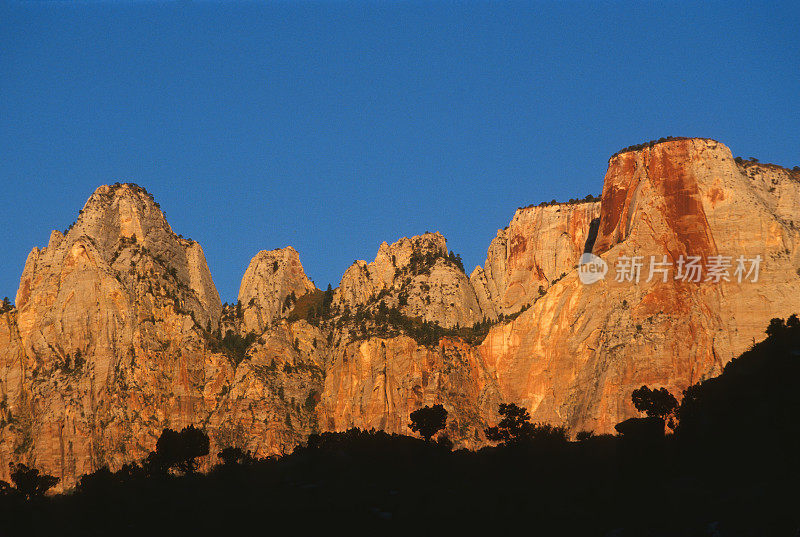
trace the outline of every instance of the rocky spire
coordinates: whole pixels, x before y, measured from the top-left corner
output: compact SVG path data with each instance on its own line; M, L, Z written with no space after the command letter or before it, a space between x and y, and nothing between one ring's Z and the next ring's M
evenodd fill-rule
M352 309L379 300L385 300L387 306L397 306L404 315L411 317L420 317L427 321L439 323L442 327L469 326L482 319L483 315L472 287L461 266L449 255L444 237L438 232L401 239L392 244L382 243L373 262L357 261L347 269L335 294L334 302Z
M315 285L306 275L300 261L298 253L292 246L279 249L259 252L251 261L242 280L238 297L243 309L243 328L245 332L256 332L260 334L273 321L290 310L286 303L287 297L292 296L296 299L317 289Z

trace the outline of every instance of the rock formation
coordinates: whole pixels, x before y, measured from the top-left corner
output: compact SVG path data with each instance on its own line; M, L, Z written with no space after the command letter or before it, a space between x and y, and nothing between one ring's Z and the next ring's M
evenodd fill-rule
M679 396L687 386L721 371L722 366L759 338L771 318L789 316L800 302L800 238L796 216L778 196L796 200L800 187L797 176L784 170L736 164L728 148L712 140L693 139L670 141L612 157L603 190L598 234L592 250L611 267L605 280L589 285L581 285L576 271L572 271L511 324L495 327L479 349L487 364L495 370L504 398L527 406L535 419L567 425L574 430L610 431L615 423L635 414L628 395L639 386L665 387ZM701 256L705 271L699 283L676 278L680 257ZM746 278L740 283L734 273L739 255L748 260L762 257L758 281ZM718 255L730 258L728 281L706 281L709 262ZM638 255L643 264L640 281L618 281L616 269ZM648 283L651 257L672 264L666 279L659 271Z
M485 265L474 270L470 279L478 297L481 309L488 318L495 319L500 314L508 315L518 312L524 305L533 303L551 284L576 267L580 257L586 250L590 251L600 212L600 202L587 201L574 204L560 204L530 207L518 209L508 227L499 231L490 244Z
M238 299L243 308L243 329L247 332L261 332L290 308L286 301L288 297L297 298L316 290L316 287L306 275L300 262L298 251L291 247L259 252L251 261L241 282Z
M436 322L445 327L462 326L471 326L483 317L475 292L461 267L449 256L444 237L439 233L428 233L411 238L403 238L390 245L384 242L381 246L374 261L368 264L363 261L357 261L347 269L335 294L335 302L351 309L366 305L376 300L385 299L386 304L399 307L403 314L412 317L420 317L427 321Z
M449 413L447 434L457 445L473 448L485 444L484 428L496 421L500 401L525 405L536 419L579 430L612 431L614 424L636 414L630 403L630 391L640 386L665 387L678 396L689 385L720 372L725 363L761 337L769 319L794 313L800 300L800 173L750 161L734 160L728 147L708 139L679 139L641 146L611 157L600 200L522 208L490 244L485 265L468 277L438 232L382 244L373 263L358 261L347 269L337 290L323 293L306 277L294 248L260 252L249 265L240 288L239 305L223 309L199 244L174 235L153 198L139 187L127 184L101 187L89 198L76 223L64 234L54 231L46 248L32 250L23 270L15 307L0 312L0 479L8 479L8 462L20 461L62 478L62 485L70 488L81 474L139 459L151 450L163 428L195 424L210 433L212 454L204 463L208 468L220 447L237 446L261 456L287 452L315 431L374 427L407 434L410 411L441 402ZM578 260L588 250L609 266L606 278L590 285L580 282ZM699 256L704 273L698 282L686 277L689 256ZM750 270L753 259L761 259L758 276L736 272L740 256ZM713 261L728 263L726 278L713 278ZM629 270L634 263L641 263L638 282Z

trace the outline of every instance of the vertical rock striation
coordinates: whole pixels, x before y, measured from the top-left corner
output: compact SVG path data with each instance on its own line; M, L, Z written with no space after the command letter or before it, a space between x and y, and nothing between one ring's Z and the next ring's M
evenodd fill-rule
M800 304L800 172L733 158L728 148L710 139L679 139L623 152L610 158L601 200L523 208L490 244L486 262L468 277L440 234L431 233L382 244L373 262L358 261L348 268L333 295L317 290L305 274L297 252L291 247L258 253L243 276L237 307L223 311L200 245L174 234L150 194L133 184L98 187L66 234L54 230L46 247L33 249L25 264L14 309L0 313L0 479L8 479L8 462L21 461L59 477L68 489L81 475L107 465L115 469L148 453L163 429L195 424L210 433L212 454L204 463L208 468L220 447L236 446L260 456L287 452L313 432L363 427L408 434L409 413L421 406L442 403L449 412L447 434L458 446L477 447L484 444L483 428L495 422L500 401L525 405L536 420L604 433L635 413L629 401L632 390L644 384L680 395L685 387L714 374L761 336L770 318L790 316ZM583 252L591 251L611 267L604 280L588 285L580 282L577 266ZM704 272L699 282L675 277L680 262L691 256L701 256ZM735 274L737 258L761 259L758 281ZM729 261L727 279L705 279L714 255ZM637 282L616 270L634 258L642 264ZM669 274L650 273L651 258L667 264Z
M508 315L518 312L525 304L531 304L555 281L575 268L592 237L600 212L600 202L587 201L577 203L527 207L518 209L508 227L498 231L496 238L491 241L484 267L476 267L470 278L482 309L488 318L494 319L501 314Z

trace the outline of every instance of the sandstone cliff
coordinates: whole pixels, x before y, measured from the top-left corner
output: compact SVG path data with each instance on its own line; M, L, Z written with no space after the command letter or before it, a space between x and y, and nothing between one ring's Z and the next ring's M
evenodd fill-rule
M516 313L525 305L533 303L553 282L575 268L581 255L591 246L600 212L600 203L591 201L574 204L558 204L518 209L509 226L499 231L490 244L485 265L475 269L470 277L482 310L487 317L493 319L502 314L506 315Z
M203 389L208 377L226 369L224 357L208 353L203 328L218 324L221 306L200 246L173 233L150 194L133 184L100 187L88 200L77 221L65 235L54 231L46 248L31 251L23 271L15 310L3 316L0 352L0 391L5 413L0 425L0 472L5 476L10 460L24 460L62 478L64 486L69 486L77 476L106 464L118 465L148 450L163 426L193 423L202 416Z
M499 402L515 402L529 408L534 418L578 430L611 431L615 423L636 414L629 401L631 390L644 384L680 393L686 386L719 372L724 364L761 336L770 318L792 314L800 301L800 174L774 166L734 160L727 147L711 140L685 139L643 146L611 157L600 200L520 209L491 243L485 264L468 278L438 232L382 244L373 263L358 261L346 271L338 288L330 293L315 290L293 248L261 252L253 259L241 283L238 306L223 310L200 246L173 233L150 194L133 184L98 188L66 235L54 231L46 248L32 250L23 270L15 308L0 313L0 479L7 479L8 461L22 461L62 478L62 485L69 488L82 473L139 459L151 449L163 427L179 428L192 423L208 430L214 455L220 447L235 445L261 456L286 452L315 431L373 427L408 434L409 412L427 404L443 403L449 414L447 433L457 446L478 447L484 443L483 429L494 422ZM714 255L730 259L728 278L717 281L675 279L676 266L687 256L700 256L705 268ZM581 284L576 266L587 249L610 266L604 281ZM762 259L757 283L735 275L737 257ZM617 277L617 267L634 258L642 263L639 282ZM672 267L669 276L649 275L651 257Z
M243 308L243 329L248 332L262 333L268 325L290 309L286 302L287 297L300 297L317 289L306 275L300 262L298 251L291 247L286 248L269 251L261 251L252 259L241 282L238 299Z
M383 242L372 264L358 261L347 269L333 300L338 304L353 309L367 305L376 300L384 299L387 305L398 307L404 315L421 318L445 327L470 326L484 317L472 286L460 266L449 256L444 237L438 233L427 233L413 238L403 238L390 245Z
M796 199L800 184L789 172L757 169L753 174L735 162L728 148L712 140L690 139L663 143L612 157L604 184L598 234L592 250L612 267L605 281L583 286L573 270L513 323L493 329L478 351L495 371L504 397L529 407L535 419L565 424L576 430L610 431L614 423L635 414L628 394L642 384L667 388L678 396L689 385L720 372L722 366L762 336L770 318L790 315L800 302L799 240L796 216L781 198ZM705 264L712 255L731 257L730 280L690 282L675 279L675 271L664 281L660 272L648 283L650 255L676 266L681 256L702 256ZM640 282L616 281L618 262L640 255L644 263ZM763 258L758 282L736 280L736 257ZM772 173L782 189L763 188L773 180Z

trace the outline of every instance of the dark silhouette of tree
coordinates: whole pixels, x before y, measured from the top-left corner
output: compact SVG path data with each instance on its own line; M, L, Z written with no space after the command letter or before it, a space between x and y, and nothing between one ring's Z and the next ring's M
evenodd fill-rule
M781 335L785 332L787 327L785 321L779 318L772 318L765 332L768 336L772 337L776 337Z
M165 429L157 442L155 454L165 469L174 468L186 474L195 473L197 466L196 458L208 455L209 451L209 438L205 432L190 425L179 432L169 429Z
M503 417L498 425L486 429L485 433L488 440L505 445L509 445L518 443L526 436L526 430L530 425L530 415L526 408L518 406L512 403L501 403L499 407L499 414Z
M530 422L531 417L527 409L512 403L506 404L501 402L498 413L503 417L497 426L491 427L484 430L488 441L496 442L504 446L536 445L543 446L554 446L568 442L568 435L565 428L548 424L538 423L534 424Z
M800 323L795 314L785 321L778 319L771 320L767 329L769 337L728 363L720 376L708 379L685 390L678 413L680 419L676 434L690 460L699 464L712 460L719 465L723 459L733 468L746 463L750 468L759 467L759 472L791 469L800 472L797 454L800 449L800 429L797 425L797 417L800 413L800 392L797 388L797 380L800 376Z
M107 465L90 474L83 475L80 479L77 487L82 491L90 493L104 494L119 482L116 478L115 474L111 472Z
M675 428L674 422L670 417L674 414L678 407L678 401L670 392L663 387L657 390L652 390L645 386L642 387L632 392L632 400L635 407L638 411L646 413L647 417L658 418L665 421L670 418L668 423L671 429Z
M410 416L411 422L409 426L411 430L418 433L428 442L439 431L445 428L448 413L441 404L431 406L426 406L411 413Z
M250 451L246 452L237 447L226 447L219 452L217 456L223 461L223 465L228 467L252 463L255 460Z
M43 496L49 489L53 487L59 482L59 478L46 474L40 474L39 470L35 468L30 468L24 464L18 464L10 463L11 478L17 491L25 498L29 500Z

